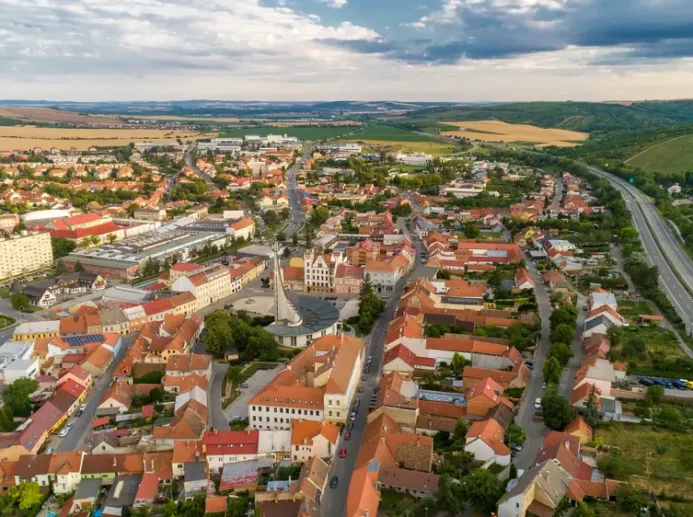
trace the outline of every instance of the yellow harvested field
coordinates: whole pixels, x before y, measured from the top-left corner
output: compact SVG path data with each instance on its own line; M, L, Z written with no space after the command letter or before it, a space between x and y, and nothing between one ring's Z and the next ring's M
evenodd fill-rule
M443 122L443 124L458 126L467 130L442 132L446 136L457 136L487 142L504 142L533 143L540 147L547 146L572 147L590 137L588 133L559 129L548 129L530 125L512 124L499 121L490 120L486 121L465 121Z
M54 147L60 149L73 149L83 150L93 146L99 147L127 145L132 142L148 142L165 144L175 143L178 138L184 141L210 137L214 134L174 130L120 129L83 129L41 128L33 126L0 126L0 150L6 151L13 150L28 150L38 147L46 149Z

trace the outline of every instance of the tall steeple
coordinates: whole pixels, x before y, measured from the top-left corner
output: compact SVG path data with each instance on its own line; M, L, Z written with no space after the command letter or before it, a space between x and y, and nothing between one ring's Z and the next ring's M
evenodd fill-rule
M279 243L275 241L274 250L274 291L275 313L275 321L279 324L285 324L292 327L296 327L302 325L302 319L294 304L288 298L285 290L279 257Z

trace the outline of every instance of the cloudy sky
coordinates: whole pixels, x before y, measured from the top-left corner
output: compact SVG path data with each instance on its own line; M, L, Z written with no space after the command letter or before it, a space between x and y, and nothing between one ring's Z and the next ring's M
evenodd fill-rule
M0 0L0 98L67 100L157 100L180 99L296 100L375 99L450 101L519 100L617 100L691 97L693 88L693 0Z

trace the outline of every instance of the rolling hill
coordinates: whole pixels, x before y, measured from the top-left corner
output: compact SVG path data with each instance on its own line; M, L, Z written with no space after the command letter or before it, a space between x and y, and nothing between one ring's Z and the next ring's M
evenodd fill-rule
M402 125L409 125L413 127L426 127L437 121L464 120L490 120L495 119L510 123L535 125L540 127L566 129L575 131L602 132L660 127L682 124L693 123L693 99L679 101L651 101L628 103L551 102L540 102L497 104L435 108L412 112L397 122Z

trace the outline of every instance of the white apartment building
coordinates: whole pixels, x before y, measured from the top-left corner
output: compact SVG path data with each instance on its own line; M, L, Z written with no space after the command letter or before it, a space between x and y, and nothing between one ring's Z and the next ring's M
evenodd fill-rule
M402 271L394 261L375 261L366 264L364 272L364 275L368 275L372 284L377 292L381 294L387 295L393 292L397 284L402 277Z
M398 153L395 157L396 161L402 164L416 166L426 166L428 162L432 160L433 158L431 154L419 153L408 154Z
M11 277L20 275L51 266L53 262L53 257L50 234L41 232L30 233L24 232L20 235L16 235L0 240L0 280Z
M220 265L207 269L190 276L183 276L179 278L172 284L171 289L174 292L190 292L197 300L197 311L231 295L232 293L232 284L230 272L226 267Z
M336 273L338 264L346 263L346 257L340 252L334 252L331 254L320 254L313 250L307 250L304 255L304 282L306 291L333 292L335 287Z

